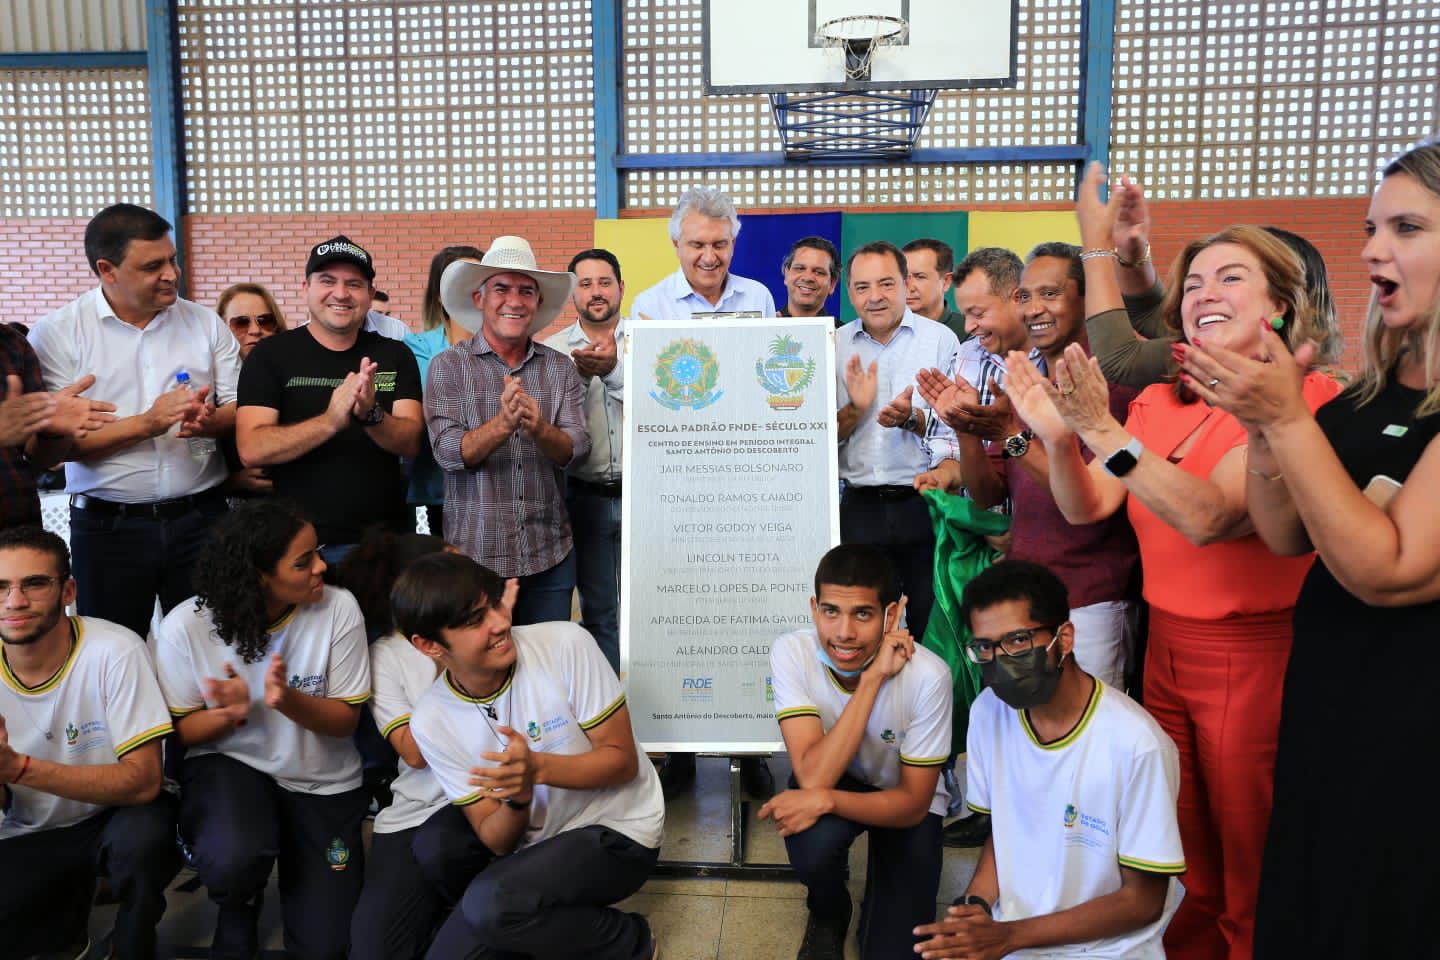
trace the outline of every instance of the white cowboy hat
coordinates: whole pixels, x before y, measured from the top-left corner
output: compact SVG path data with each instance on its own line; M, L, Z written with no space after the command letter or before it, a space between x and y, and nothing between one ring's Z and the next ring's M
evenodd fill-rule
M576 281L574 274L567 271L545 271L537 268L535 256L529 242L518 236L497 236L481 260L459 259L447 266L441 278L440 299L447 314L468 332L477 332L483 324L483 313L474 303L473 292L495 274L509 272L522 273L536 280L541 300L528 330L532 336L545 328L557 318L569 299Z

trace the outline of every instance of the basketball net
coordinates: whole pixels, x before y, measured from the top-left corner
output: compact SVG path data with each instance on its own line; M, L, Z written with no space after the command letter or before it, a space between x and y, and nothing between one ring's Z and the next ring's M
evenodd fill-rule
M854 15L835 18L817 27L815 42L821 46L843 53L846 80L870 80L874 56L879 48L903 43L908 35L908 23L902 18L876 15Z

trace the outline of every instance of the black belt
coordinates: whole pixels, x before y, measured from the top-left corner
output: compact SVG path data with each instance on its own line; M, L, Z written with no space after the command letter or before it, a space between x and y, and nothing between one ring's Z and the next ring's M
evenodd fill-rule
M69 499L72 508L101 515L166 520L181 516L201 505L212 501L224 499L219 486L197 494L148 503L124 503L110 501L83 494L73 494Z
M885 502L892 502L904 500L919 496L913 486L891 485L869 486L858 486L847 484L845 490L846 495Z
M570 491L574 493L583 493L602 497L617 498L621 497L622 491L622 485L620 480L605 482L593 482L571 477L568 480Z

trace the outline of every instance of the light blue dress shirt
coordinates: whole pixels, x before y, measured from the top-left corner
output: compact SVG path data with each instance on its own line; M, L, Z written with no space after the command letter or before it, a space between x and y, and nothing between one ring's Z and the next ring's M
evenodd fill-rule
M912 387L912 402L916 409L924 410L928 421L930 412L914 382L919 369L954 370L960 345L957 336L947 326L920 316L906 308L899 326L884 345L865 332L861 319L853 321L836 330L837 410L850 403L844 375L851 356L858 355L865 368L877 361L877 389L875 405L863 414L853 433L839 443L839 469L842 480L854 486L910 486L917 474L927 471L935 461L928 441L911 431L881 426L876 420L877 413L907 386Z
M695 313L728 312L758 312L761 316L772 317L777 313L773 298L769 290L759 282L733 274L728 274L719 303L713 305L691 287L682 270L678 270L660 282L637 295L630 309L630 318L639 320L670 321L689 319Z

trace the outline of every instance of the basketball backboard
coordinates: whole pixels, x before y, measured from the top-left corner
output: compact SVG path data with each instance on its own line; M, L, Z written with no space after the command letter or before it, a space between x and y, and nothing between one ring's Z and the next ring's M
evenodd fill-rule
M857 90L945 89L987 86L1015 86L1018 0L704 0L704 87L706 94L775 93ZM817 36L824 24L844 17L891 17L905 21L907 33L892 45L878 45L868 66L869 80L847 79L845 50L827 45Z

